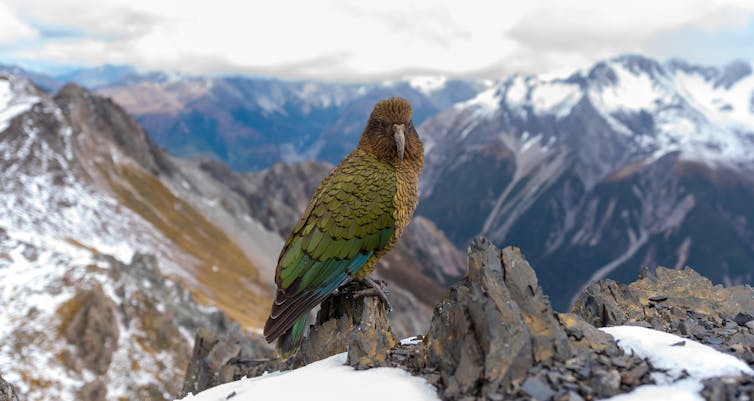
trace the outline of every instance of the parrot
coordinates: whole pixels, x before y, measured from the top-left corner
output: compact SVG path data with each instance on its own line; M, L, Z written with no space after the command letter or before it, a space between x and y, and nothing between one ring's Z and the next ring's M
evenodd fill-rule
M304 212L285 242L278 259L275 275L276 293L263 333L268 344L276 340L276 349L283 360L287 359L296 353L304 336L311 310L341 286L352 280L357 280L375 289L385 302L385 294L369 276L374 270L378 262L397 242L411 219L418 202L418 184L424 161L423 145L412 121L412 106L405 98L394 97L376 102L363 130L357 145L320 183Z

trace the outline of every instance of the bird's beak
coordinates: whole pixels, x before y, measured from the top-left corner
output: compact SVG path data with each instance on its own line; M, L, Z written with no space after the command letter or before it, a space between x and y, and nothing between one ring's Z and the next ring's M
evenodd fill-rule
M393 126L394 134L394 138L396 145L397 153L399 161L402 161L404 157L405 147L405 135L404 131L405 129L404 125L394 124Z

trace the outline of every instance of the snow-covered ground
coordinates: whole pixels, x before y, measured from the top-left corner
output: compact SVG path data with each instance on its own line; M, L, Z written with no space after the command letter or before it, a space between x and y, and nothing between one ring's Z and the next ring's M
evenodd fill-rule
M246 378L209 389L198 394L185 397L183 401L222 401L229 399L236 401L249 401L262 399L291 400L306 399L311 401L341 399L347 399L349 394L359 394L358 401L411 400L422 401L439 400L434 388L423 380L397 368L379 368L357 371L346 365L346 354L342 353L292 371L270 373L256 378ZM651 329L633 326L619 326L600 329L612 335L623 350L649 360L654 368L659 369L651 375L657 384L641 386L629 393L611 397L609 401L642 401L653 400L676 401L701 401L702 380L720 376L754 375L754 370L741 360L694 341ZM400 343L412 343L412 339L406 339Z
M722 353L706 345L668 333L636 326L617 326L600 329L614 337L624 352L633 353L649 360L654 368L663 370L663 372L653 372L652 377L657 384L641 386L629 393L611 397L610 401L640 401L653 400L676 401L703 401L700 393L703 387L701 381L710 378L724 376L754 375L754 371L745 363L734 356Z
M353 395L358 394L358 401L414 400L419 401L435 401L439 399L434 388L421 378L412 376L407 372L397 368L380 368L358 371L346 365L346 354L342 353L291 371L270 373L256 378L246 378L209 389L198 394L185 397L184 401L224 401L228 399L235 401L270 400L327 400L354 399Z
M62 306L81 291L98 285L115 304L123 305L131 294L141 289L139 285L119 285L119 295L105 255L109 255L127 265L136 251L158 255L161 267L179 272L178 258L168 242L157 235L153 226L137 214L119 203L115 198L91 183L80 170L81 162L73 154L74 131L59 108L48 95L37 93L26 80L0 75L0 221L0 372L30 400L73 400L81 386L94 381L98 374L86 368L71 369L64 361L66 353L73 353L73 346L60 336ZM109 369L103 379L108 385L108 397L115 398L133 394L132 387L150 384L178 365L172 356L147 351L135 338L146 337L137 322L118 319L118 344ZM22 134L9 132L10 120L20 118ZM59 129L52 133L42 122L53 120L59 125Z

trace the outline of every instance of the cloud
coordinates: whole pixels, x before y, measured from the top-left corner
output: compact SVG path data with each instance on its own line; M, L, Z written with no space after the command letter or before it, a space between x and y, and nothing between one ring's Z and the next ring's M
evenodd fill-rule
M12 43L21 40L26 40L35 38L37 36L37 32L30 26L19 19L17 17L5 4L0 3L0 28L0 45Z
M678 56L671 50L684 48L675 44L663 47L652 44L688 28L712 33L733 24L745 25L754 8L751 2L731 0L712 2L706 0L562 1L530 0L526 2L470 0L461 1L437 0L363 2L346 0L243 2L226 0L200 1L116 0L106 2L87 0L9 0L10 10L24 18L20 26L36 26L40 37L33 44L0 52L18 59L89 65L105 63L131 64L143 69L174 70L192 73L248 73L283 77L335 80L385 79L408 73L441 73L453 76L482 76L489 78L513 72L541 72L582 66L601 58L627 52L649 52L659 56ZM57 36L49 32L68 32Z

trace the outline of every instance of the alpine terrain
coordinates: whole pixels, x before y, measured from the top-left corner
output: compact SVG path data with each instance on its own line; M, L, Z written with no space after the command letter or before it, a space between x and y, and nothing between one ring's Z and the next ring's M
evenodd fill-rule
M329 165L320 163L280 164L257 174L234 173L217 161L175 159L158 148L135 120L112 100L95 95L72 83L64 86L52 96L16 74L0 73L0 264L0 374L29 400L171 399L177 394L190 356L195 329L204 326L217 333L251 330L251 345L262 356L271 349L253 332L260 328L270 307L273 269L282 243L281 233L289 230ZM463 261L459 252L430 221L418 218L408 229L404 243L380 269L392 284L396 321L405 322L396 329L411 333L424 329L433 304L442 294L442 288L459 275Z
M754 276L754 186L754 76L751 64L735 62L722 68L692 66L679 60L663 63L641 56L625 55L561 76L512 76L496 86L431 118L419 130L425 133L426 164L418 213L431 219L460 247L480 232L496 243L520 246L540 271L540 281L556 307L563 309L587 283L607 276L627 283L644 266L699 267L711 280L728 284L753 282Z

